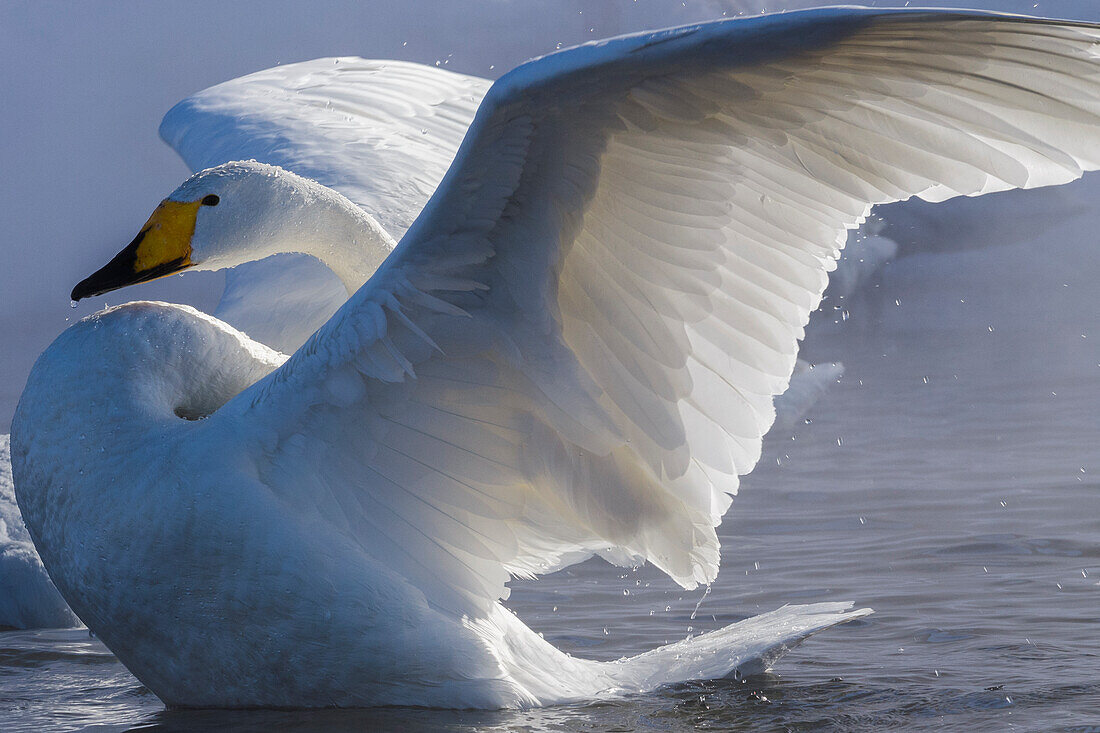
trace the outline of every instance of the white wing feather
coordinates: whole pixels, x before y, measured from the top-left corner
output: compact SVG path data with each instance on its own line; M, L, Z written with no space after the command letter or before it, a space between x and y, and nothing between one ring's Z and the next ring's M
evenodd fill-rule
M832 9L689 27L616 39L555 54L520 67L494 84L444 181L391 257L363 288L279 370L241 394L208 421L235 420L243 439L268 458L262 479L272 491L315 513L408 579L435 605L473 614L504 593L508 573L538 572L601 550L621 560L646 558L686 587L715 578L720 550L715 531L741 475L752 469L774 415L771 398L785 389L808 314L816 307L847 230L858 226L873 204L918 196L929 199L1067 182L1100 165L1100 31L1097 27L963 13Z
M271 68L213 86L177 103L165 116L160 127L161 137L174 148L194 172L229 161L252 159L283 167L337 190L375 217L398 240L420 212L448 168L491 81L412 63L344 57L319 59Z

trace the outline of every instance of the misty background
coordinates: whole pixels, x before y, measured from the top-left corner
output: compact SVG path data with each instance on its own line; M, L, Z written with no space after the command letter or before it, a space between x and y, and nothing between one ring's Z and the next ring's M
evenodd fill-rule
M722 17L816 6L824 2L744 0L485 0L478 2L415 0L390 5L342 0L323 2L16 2L0 2L0 61L4 104L0 105L0 344L0 432L6 432L33 360L68 324L105 306L141 298L190 303L208 312L214 308L224 280L218 273L191 273L92 298L71 309L68 294L75 283L101 266L131 240L154 207L190 173L156 133L161 117L176 101L205 87L267 67L324 56L353 55L445 65L452 70L494 78L528 58L585 41L623 33ZM1093 0L922 0L922 6L964 6L1056 17L1100 20L1100 4ZM868 5L910 5L903 0Z

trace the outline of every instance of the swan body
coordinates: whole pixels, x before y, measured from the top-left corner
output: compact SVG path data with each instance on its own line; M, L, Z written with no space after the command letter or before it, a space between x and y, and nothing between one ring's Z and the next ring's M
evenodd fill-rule
M276 495L256 477L265 469L247 463L229 433L213 439L223 450L188 451L185 445L199 418L282 363L284 357L190 307L155 303L133 303L99 312L69 329L43 354L26 389L28 404L40 405L58 382L85 385L69 395L85 412L71 417L84 427L62 466L41 458L35 449L73 440L62 421L49 421L58 429L37 439L26 461L39 472L25 474L25 484L49 488L24 496L23 509L38 519L36 538L45 562L59 577L83 579L66 594L73 608L137 677L170 704L194 706L312 706L432 705L450 707L515 707L642 690L682 678L684 666L694 665L707 678L752 671L816 631L868 612L845 612L850 604L796 606L725 629L719 649L715 634L666 647L664 653L611 664L574 659L554 648L496 602L477 620L442 611L382 559L365 555L357 544L331 530L316 513ZM137 475L115 447L140 441L146 446ZM149 492L151 484L171 489ZM73 361L76 352L90 361Z
M613 664L573 659L539 638L502 606L509 577L546 573L595 554L624 565L650 562L687 589L714 580L720 560L717 527L743 474L752 469L796 363L797 343L847 237L876 204L917 196L930 200L1071 181L1100 166L1100 28L976 13L847 8L706 24L602 41L529 62L494 83L440 181L411 178L411 191L435 190L393 246L384 206L367 214L361 150L309 93L328 83L340 105L393 97L366 127L429 110L455 123L432 72L396 65L317 64L261 73L261 99L234 83L199 94L170 113L161 134L232 157L194 175L164 201L128 247L74 289L74 298L191 268L223 268L285 251L323 261L350 296L289 358L193 308L132 303L91 316L65 331L35 363L12 425L13 476L27 527L71 607L143 682L169 704L215 706L421 705L491 707L548 704L760 669L813 632L869 612L838 603L788 608Z

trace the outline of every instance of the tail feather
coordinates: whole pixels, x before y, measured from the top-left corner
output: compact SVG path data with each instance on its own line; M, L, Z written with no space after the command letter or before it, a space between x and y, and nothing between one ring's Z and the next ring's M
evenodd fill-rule
M778 659L813 635L828 628L873 613L869 608L850 610L853 604L845 602L790 605L732 624L724 628L660 647L645 653L613 663L619 666L624 691L642 692L664 685L692 680L718 679L760 673L771 667Z
M503 707L528 707L601 697L613 697L650 691L662 686L686 681L716 679L759 673L767 669L786 653L819 631L871 614L871 609L850 610L852 603L818 603L805 605L791 605L631 657L612 662L600 662L575 658L558 650L529 629L510 612L499 605L491 618L472 624L482 634L500 666L502 678L510 681L510 690L501 701Z

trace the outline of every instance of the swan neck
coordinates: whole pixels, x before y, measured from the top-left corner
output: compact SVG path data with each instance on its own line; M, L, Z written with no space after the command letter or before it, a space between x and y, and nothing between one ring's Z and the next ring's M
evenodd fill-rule
M396 246L396 242L376 220L344 196L319 184L311 182L316 190L303 203L303 209L291 228L294 242L282 251L303 253L317 258L334 272L343 284L349 295L359 289L369 278Z

